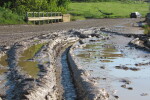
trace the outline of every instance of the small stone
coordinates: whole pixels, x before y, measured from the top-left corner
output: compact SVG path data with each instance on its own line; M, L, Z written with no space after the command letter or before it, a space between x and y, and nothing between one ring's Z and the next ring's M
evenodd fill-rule
M115 95L114 97L117 99L120 97Z
M121 85L121 87L126 88L126 85Z
M130 68L130 70L135 71L141 70L138 68Z
M105 66L102 66L99 68L104 69L105 69Z
M133 88L131 87L126 88L129 90L133 90Z
M127 79L123 79L119 81L122 82L126 84L130 84L132 82Z
M123 66L125 67L121 67L125 70L128 70L130 68Z
M115 66L116 69L122 69L121 66Z
M104 80L106 80L106 78L101 78Z

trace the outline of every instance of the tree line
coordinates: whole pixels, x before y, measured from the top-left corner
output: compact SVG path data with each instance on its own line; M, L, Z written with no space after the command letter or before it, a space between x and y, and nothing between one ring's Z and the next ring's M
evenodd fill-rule
M68 5L70 1L71 0L0 0L0 6L6 8L8 8L15 12L19 14L23 14L28 11L45 11L49 12L51 11L55 12L53 11L58 11L65 12L67 9Z
M117 1L137 1L135 0L0 0L0 6L6 8L8 8L14 12L16 12L16 13L21 15L25 13L26 12L33 11L31 12L35 11L38 12L36 11L41 11L52 12L50 11L57 12L55 11L66 12L67 10L67 9L69 2L73 1L80 2L102 2ZM140 0L136 0L138 1Z

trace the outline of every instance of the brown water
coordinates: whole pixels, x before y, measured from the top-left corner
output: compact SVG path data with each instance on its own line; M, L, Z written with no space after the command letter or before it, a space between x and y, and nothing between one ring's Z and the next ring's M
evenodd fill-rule
M120 100L150 100L150 85L149 87L150 81L150 73L149 75L150 69L150 65L138 66L134 64L141 63L145 63L149 62L149 58L140 57L140 55L150 55L150 54L147 53L142 51L136 50L133 52L131 48L124 51L128 52L128 54L124 54L115 48L110 42L104 41L101 41L97 42L88 43L88 49L87 47L83 48L77 48L74 52L78 60L78 64L82 65L82 68L90 73L89 79L90 78L95 78L95 79L99 77L99 80L95 80L99 88L104 88L113 96L114 96L118 95ZM128 85L127 83L123 81L129 80L130 82ZM122 68L116 68L116 66L120 66ZM131 69L136 69L136 68L140 70L133 70ZM105 80L100 80L102 79L107 79ZM122 86L126 85L125 86L125 87Z
M8 72L7 71L6 67L8 66L8 62L6 61L8 57L6 56L8 55L5 55L1 57L0 60L0 65L4 66L1 68L0 69L0 74L3 74L4 72Z
M39 69L38 66L38 62L33 60L28 60L31 59L34 57L35 53L37 53L44 44L36 44L38 45L34 45L29 48L22 53L20 58L19 59L18 65L20 66L22 70L34 78L37 78L38 76Z
M8 62L6 61L8 57L9 56L5 55L1 57L0 60L0 64L5 67L9 66L8 65Z

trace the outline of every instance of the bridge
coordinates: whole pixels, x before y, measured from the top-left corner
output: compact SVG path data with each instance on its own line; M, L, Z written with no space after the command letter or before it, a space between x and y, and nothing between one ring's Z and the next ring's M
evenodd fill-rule
M33 22L35 24L51 23L64 22L70 22L70 14L63 14L60 12L27 12L26 14L26 18L25 18L27 22Z

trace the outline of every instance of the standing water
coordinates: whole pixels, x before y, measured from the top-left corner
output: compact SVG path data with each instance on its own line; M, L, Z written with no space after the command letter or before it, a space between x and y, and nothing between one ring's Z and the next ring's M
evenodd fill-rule
M69 66L67 60L67 55L69 48L67 48L63 53L61 57L62 69L62 83L64 90L64 95L63 96L65 100L76 100L76 96L77 98L75 88L72 80L71 75L69 68Z
M74 50L74 55L75 53L77 60L78 58L78 64L84 66L81 68L86 71L90 73L90 74L89 78L95 80L99 88L105 88L110 95L111 98L111 96L117 98L121 100L149 100L150 96L150 85L149 87L150 81L150 73L149 75L150 69L150 60L149 62L150 53L134 49L130 47L126 47L125 49L119 49L113 45L113 43L109 41L98 41L93 39L88 41L86 46L82 48L78 48Z

